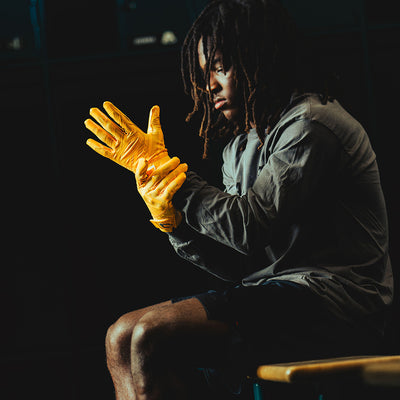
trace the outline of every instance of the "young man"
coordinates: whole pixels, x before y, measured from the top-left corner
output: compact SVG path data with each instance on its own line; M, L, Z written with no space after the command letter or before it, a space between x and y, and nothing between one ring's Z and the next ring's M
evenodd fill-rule
M203 114L200 132L205 139L205 154L210 140L217 135L229 135L230 139L223 152L223 191L209 185L176 158L170 158L165 148L160 123L158 106L151 110L147 134L143 133L125 115L108 101L103 106L115 123L98 109L92 109L91 114L101 126L89 119L84 124L108 146L89 139L88 143L93 149L134 172L138 189L153 216L152 223L166 233L178 255L232 284L228 290L221 292L212 291L182 299L176 299L123 315L109 330L106 339L107 361L118 400L194 398L188 387L190 367L212 367L215 379L234 390L237 383L260 363L378 352L384 328L384 313L392 299L392 277L388 249L386 212L375 155L364 129L335 100L309 86L296 72L294 45L295 31L284 10L273 0L218 0L210 3L192 26L182 49L182 70L184 82L194 101L194 111Z

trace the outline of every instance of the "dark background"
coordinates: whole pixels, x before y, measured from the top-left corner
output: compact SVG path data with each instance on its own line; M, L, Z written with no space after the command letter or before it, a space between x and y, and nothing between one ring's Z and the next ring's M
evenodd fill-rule
M213 183L219 184L219 158L201 162L202 143L194 127L183 122L191 108L191 101L183 95L179 66L179 49L186 31L206 0L169 1L79 0L2 0L0 8L0 66L2 161L2 268L1 293L2 299L1 396L7 400L29 398L68 400L113 398L113 389L106 370L103 343L107 328L121 314L148 304L210 288L222 287L221 283L180 259L174 254L165 237L148 222L150 215L136 191L133 176L121 167L99 156L84 144L90 134L83 125L90 109L108 99L122 108L142 129L146 130L149 108L160 104L162 124L169 153L178 156ZM388 209L393 267L398 272L400 263L399 244L398 137L400 20L396 1L346 0L331 1L305 0L284 0L312 46L316 66L330 66L340 77L344 90L340 101L367 129L378 157ZM160 36L167 30L174 31L177 44L161 45ZM153 36L156 42L147 46L134 46L134 37ZM399 314L397 308L392 338L397 339ZM400 352L398 339L395 351Z

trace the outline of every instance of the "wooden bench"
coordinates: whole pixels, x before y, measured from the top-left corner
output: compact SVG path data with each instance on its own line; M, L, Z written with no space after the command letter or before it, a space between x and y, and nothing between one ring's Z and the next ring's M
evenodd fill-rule
M339 358L306 361L266 365L259 366L257 370L257 376L259 380L264 381L277 382L293 384L321 384L325 387L347 383L353 383L364 386L375 386L396 388L400 388L400 355L393 355L391 356L363 356ZM254 386L254 400L268 400L261 394L261 387L257 382ZM319 400L323 400L324 396L322 393L317 396ZM400 389L398 399L400 400Z

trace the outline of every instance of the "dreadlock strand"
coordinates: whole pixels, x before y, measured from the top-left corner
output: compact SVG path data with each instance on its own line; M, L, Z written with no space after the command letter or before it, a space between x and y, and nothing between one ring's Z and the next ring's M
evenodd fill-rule
M199 133L200 138L201 137L206 138L207 134L208 133L204 131L204 127L205 121L207 117L207 111L205 109L206 106L203 103L203 108L204 110L203 115L201 121Z

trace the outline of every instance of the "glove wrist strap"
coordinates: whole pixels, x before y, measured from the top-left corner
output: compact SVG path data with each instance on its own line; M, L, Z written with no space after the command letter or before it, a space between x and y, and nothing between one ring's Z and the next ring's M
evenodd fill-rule
M177 228L181 222L182 220L182 216L180 212L179 211L175 211L174 216L173 218L157 219L151 219L150 222L157 228L163 232L169 233L173 231L173 229Z

